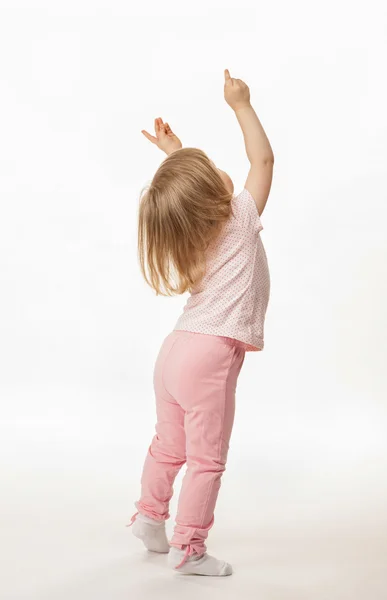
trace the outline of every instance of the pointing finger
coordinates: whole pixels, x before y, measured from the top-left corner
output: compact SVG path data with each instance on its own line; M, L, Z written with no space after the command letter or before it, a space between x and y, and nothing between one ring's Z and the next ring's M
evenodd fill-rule
M227 81L231 79L230 74L228 69L225 69L224 71L225 81Z

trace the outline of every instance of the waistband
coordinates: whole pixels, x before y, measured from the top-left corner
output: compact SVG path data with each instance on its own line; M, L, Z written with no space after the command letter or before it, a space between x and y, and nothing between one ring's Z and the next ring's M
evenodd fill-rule
M185 330L173 330L169 335L184 337L192 337L196 336L205 338L209 338L216 342L227 345L241 348L245 350L247 345L243 342L234 338L219 335L211 334L196 332Z

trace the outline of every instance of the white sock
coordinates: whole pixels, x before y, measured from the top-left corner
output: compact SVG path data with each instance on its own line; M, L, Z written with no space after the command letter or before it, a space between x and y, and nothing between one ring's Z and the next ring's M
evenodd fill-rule
M161 553L168 553L170 548L165 529L165 521L158 521L145 516L139 513L136 518L132 526L132 532L137 538L141 539L148 550Z
M181 550L175 547L171 547L168 557L168 564L179 573L194 575L215 576L224 576L232 574L232 568L230 564L211 556L206 553L200 557L196 554L189 556L183 564L178 568L176 568L182 561L185 555L185 550Z

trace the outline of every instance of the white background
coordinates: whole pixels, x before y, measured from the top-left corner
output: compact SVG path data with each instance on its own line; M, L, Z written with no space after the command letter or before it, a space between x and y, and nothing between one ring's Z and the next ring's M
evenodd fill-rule
M66 599L231 598L283 600L385 599L387 546L386 257L386 134L386 4L375 0L365 3L344 1L200 2L60 1L0 3L0 191L1 195L0 240L1 547L3 599ZM141 135L142 128L152 131L155 116L167 120L186 146L201 147L233 179L236 193L242 189L249 167L238 122L223 98L223 68L249 84L252 102L270 139L276 162L271 194L261 221L272 281L263 352L247 355L238 386L237 413L228 462L208 550L234 563L235 575L227 579L180 578L167 570L164 557L147 555L125 526L135 509L142 463L154 429L153 365L161 342L174 325L187 298L157 298L141 279L136 252L137 207L141 188L150 180L164 156Z

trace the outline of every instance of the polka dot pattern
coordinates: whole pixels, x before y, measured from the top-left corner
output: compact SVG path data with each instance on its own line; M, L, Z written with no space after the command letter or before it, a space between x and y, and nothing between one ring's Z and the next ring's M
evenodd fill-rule
M239 195L232 195L232 214L217 241L207 251L207 266L206 273L201 283L192 291L176 324L174 329L228 337L236 340L248 351L262 350L264 346L264 321L270 293L270 277L266 253L259 233L263 228L254 199L245 187Z

